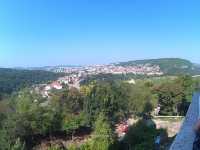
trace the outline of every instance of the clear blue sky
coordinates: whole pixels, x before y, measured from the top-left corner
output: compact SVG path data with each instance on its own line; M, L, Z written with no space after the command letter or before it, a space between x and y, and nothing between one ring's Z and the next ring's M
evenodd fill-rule
M39 66L65 64L85 64L108 63L112 62L148 58L171 57L179 57L188 59L194 62L200 63L200 0L189 0L0 0L0 66L6 67L21 66Z

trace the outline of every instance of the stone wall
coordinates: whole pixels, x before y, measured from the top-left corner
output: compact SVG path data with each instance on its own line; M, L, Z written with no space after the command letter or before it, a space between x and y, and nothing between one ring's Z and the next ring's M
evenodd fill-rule
M193 96L193 99L191 104L186 115L185 119L179 132L171 146L170 150L192 150L193 144L193 142L195 138L195 133L193 129L194 125L198 119L199 117L200 111L199 113L200 105L200 95L199 93L195 93Z

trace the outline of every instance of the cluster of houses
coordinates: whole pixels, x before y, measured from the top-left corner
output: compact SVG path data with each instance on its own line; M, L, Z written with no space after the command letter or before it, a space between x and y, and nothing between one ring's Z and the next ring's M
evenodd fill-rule
M79 83L83 80L89 75L104 74L125 74L129 73L145 75L160 75L164 74L160 71L160 67L155 65L147 64L143 65L127 66L120 66L112 64L109 65L97 65L81 67L60 67L50 68L49 72L50 71L57 72L63 72L68 74L67 76L61 77L56 81L53 82L49 84L45 84L37 85L36 90L37 91L42 94L43 97L49 97L49 94L52 89L56 89L59 90L63 88L62 84L67 85L71 88L72 87L79 89L80 87ZM128 82L135 85L135 82L136 81L132 80Z
M49 97L51 90L56 89L56 90L60 90L63 89L63 86L66 85L70 88L74 87L78 89L80 88L80 85L79 84L82 79L82 77L79 77L81 76L74 74L70 74L72 75L68 75L63 77L58 78L57 80L52 82L48 84L43 84L35 85L34 87L36 92L41 94L44 97Z
M163 72L161 71L159 66L157 65L146 64L142 65L126 66L120 66L112 64L108 64L110 65L98 65L79 67L58 67L51 69L51 71L59 73L62 72L72 74L78 74L79 76L83 76L99 74L101 73L106 74L125 74L129 73L145 75L163 75Z
M36 93L38 93L42 95L44 97L49 97L50 92L52 89L61 90L63 88L62 84L57 81L55 81L49 84L43 84L35 85L35 89Z
M48 71L59 72L59 73L62 72L69 74L65 76L60 78L56 81L52 82L53 83L47 84L37 85L36 90L36 91L40 92L43 96L44 97L48 97L49 95L50 90L55 89L59 90L63 88L62 85L67 85L70 87L74 87L78 89L80 88L80 87L79 83L83 80L89 75L104 74L127 74L129 73L141 75L150 75L148 76L155 75L163 75L163 72L161 71L159 66L155 65L148 64L140 65L126 66L122 66L114 64L111 64L107 65L96 65L80 67L66 67L62 66L52 67L48 68ZM127 82L130 82L128 83L135 84L135 81L133 80Z
M67 76L61 77L57 80L59 81L57 82L66 84L70 85L68 84L73 84L77 82L82 78L84 78L80 75L76 74L72 74Z
M56 82L52 82L51 84L45 86L45 91L48 91L52 89L57 89L58 90L62 89L62 86L59 82L55 81Z

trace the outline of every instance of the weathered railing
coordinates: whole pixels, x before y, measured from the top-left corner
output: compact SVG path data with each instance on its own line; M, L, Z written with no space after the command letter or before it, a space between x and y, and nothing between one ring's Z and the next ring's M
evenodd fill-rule
M193 98L192 103L191 103L189 108L182 126L174 141L171 146L170 150L192 150L193 144L195 137L195 133L193 129L194 125L200 116L200 95L199 93L195 93L193 96Z

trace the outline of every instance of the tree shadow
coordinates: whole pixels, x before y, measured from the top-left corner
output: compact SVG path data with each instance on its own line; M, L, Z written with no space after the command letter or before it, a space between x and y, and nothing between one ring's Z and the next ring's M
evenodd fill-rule
M160 150L164 149L164 146L165 144L168 140L168 135L166 129L156 129L156 126L154 121L150 119L144 120L146 119L141 119L143 120L140 120L135 124L129 127L129 129L123 140L120 142L119 146L119 150Z

